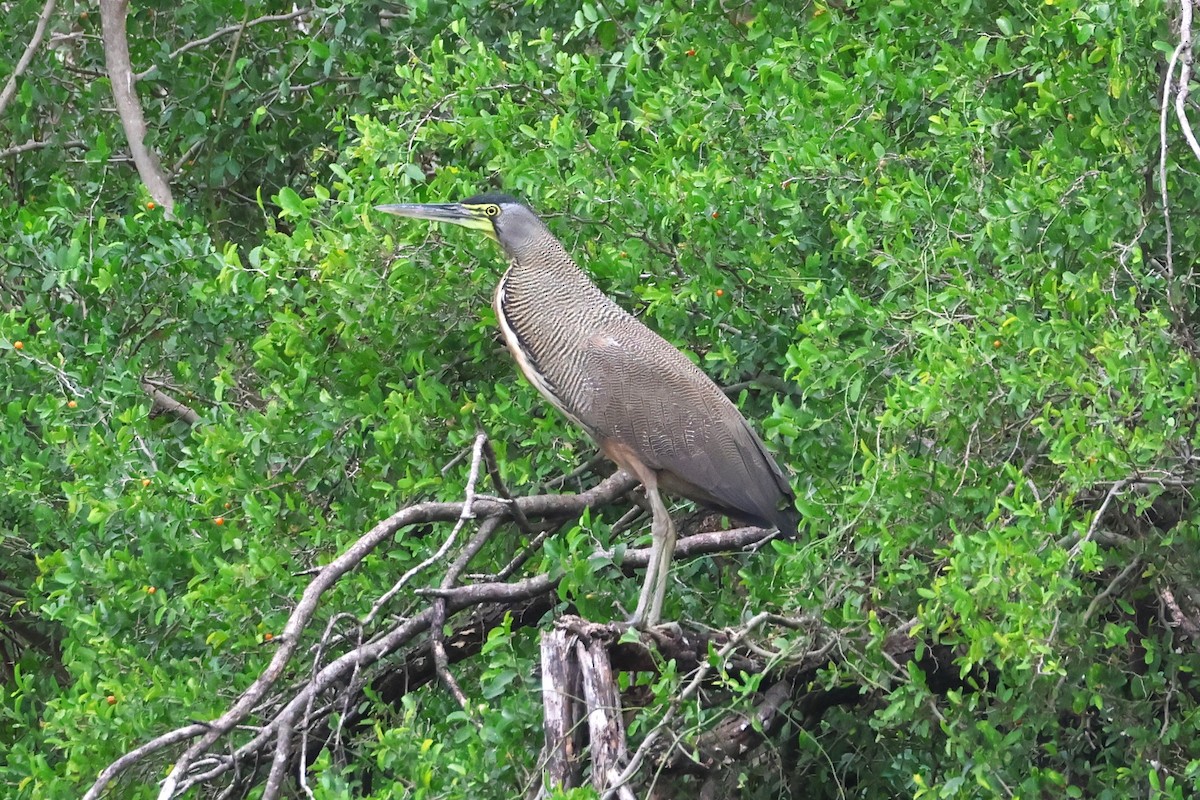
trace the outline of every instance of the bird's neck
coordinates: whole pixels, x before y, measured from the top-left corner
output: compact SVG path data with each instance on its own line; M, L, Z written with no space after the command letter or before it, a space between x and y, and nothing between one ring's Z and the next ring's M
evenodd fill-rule
M515 302L535 302L552 306L559 302L588 298L600 292L588 275L581 270L566 251L555 242L554 246L538 252L509 254L510 265L502 280L508 297Z

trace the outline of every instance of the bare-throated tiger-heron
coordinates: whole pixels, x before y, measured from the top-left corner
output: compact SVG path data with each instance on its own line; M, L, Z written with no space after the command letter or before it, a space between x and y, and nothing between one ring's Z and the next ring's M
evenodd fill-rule
M793 491L779 466L727 395L680 351L609 299L576 264L556 237L527 205L508 195L484 194L453 204L382 204L376 210L400 216L458 225L484 233L499 244L510 262L495 291L494 308L504 339L526 378L555 406L595 440L603 454L643 483L652 512L652 549L642 590L630 623L637 627L653 627L660 617L677 533L659 489L708 505L732 517L794 536L797 524Z

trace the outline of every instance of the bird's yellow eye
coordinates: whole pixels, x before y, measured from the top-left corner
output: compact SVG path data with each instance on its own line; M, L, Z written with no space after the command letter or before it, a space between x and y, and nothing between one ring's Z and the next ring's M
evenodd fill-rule
M489 217L495 217L499 215L501 210L499 206L494 204L490 204L485 209L485 214Z

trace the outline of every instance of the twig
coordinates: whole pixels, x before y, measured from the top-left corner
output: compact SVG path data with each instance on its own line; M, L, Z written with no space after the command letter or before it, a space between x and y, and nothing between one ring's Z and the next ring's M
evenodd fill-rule
M17 63L4 88L0 93L0 117L2 117L7 106L15 94L17 83L21 76L29 66L45 34L50 18L53 14L57 0L47 0L38 18L34 33Z
M1069 555L1073 558L1078 556L1086 542L1090 541L1094 535L1108 507L1112 501L1125 487L1128 483L1128 479L1123 479L1114 483L1110 488L1099 508L1095 514L1084 537L1071 548Z
M382 608L394 598L412 578L443 558L453 545L463 525L467 519L473 518L473 505L475 501L475 485L478 477L482 455L482 447L487 438L479 433L472 449L473 456L462 509L455 525L446 539L436 552L426 559L408 570L391 588L377 599L369 612L361 621L364 626L370 624L376 617Z
M301 739L299 753L298 778L301 788L310 799L315 797L307 782L307 766L306 762L307 754L309 727L307 723L313 715L315 696L310 698L304 713L304 722L301 726ZM330 639L334 627L339 621L346 619L354 621L358 637L356 647L361 647L363 634L362 626L358 624L355 615L347 613L340 613L334 615L329 621L321 638L318 643L314 657L311 674L314 678L318 668L321 663L325 648Z
M1079 625L1084 626L1106 598L1110 597L1125 581L1131 575L1143 566L1142 558L1138 557L1132 560L1108 585L1102 592L1092 599L1081 618Z
M483 449L483 453L489 476L493 486L499 495L505 500L512 503L514 519L522 532L528 535L532 535L532 530L528 520L524 516L519 507L513 502L513 498L506 486L500 473L495 452L490 443L485 436Z
M175 176L179 174L187 163L192 160L197 151L205 144L205 139L197 139L188 149L176 162L171 170L171 175Z
M536 552L540 549L545 540L560 528L554 527L542 531L533 537L528 544L499 571L493 574L472 576L477 580L492 581L503 581L510 577Z
M627 784L637 772L653 745L663 733L682 705L697 693L711 669L714 662L719 663L729 656L740 644L742 640L766 621L771 615L767 613L760 613L750 620L730 638L718 653L716 658L701 664L681 694L674 699L656 726L646 735L626 767L602 796L603 800L611 800L619 791L621 787Z
M464 711L469 711L468 699L450 670L444 642L444 628L447 617L447 604L445 598L437 597L433 604L433 617L430 628L430 638L437 674ZM476 535L447 571L442 580L441 588L446 589L453 587L465 565L482 546L499 525L499 518L491 518L484 521ZM466 497L460 523L455 525L455 533L464 520L472 516L471 507L475 499L475 487L479 477L482 456L490 450L486 434L478 433L475 439L472 462L465 491Z

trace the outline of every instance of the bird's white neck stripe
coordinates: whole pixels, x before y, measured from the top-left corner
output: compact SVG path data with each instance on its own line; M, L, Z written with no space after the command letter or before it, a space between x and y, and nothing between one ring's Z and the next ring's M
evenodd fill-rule
M530 382L550 403L577 425L586 428L580 420L566 408L557 396L553 388L533 362L529 358L515 329L508 318L505 308L506 301L507 282L511 274L510 269L502 277L497 286L494 297L493 306L501 332L507 346L523 374Z

